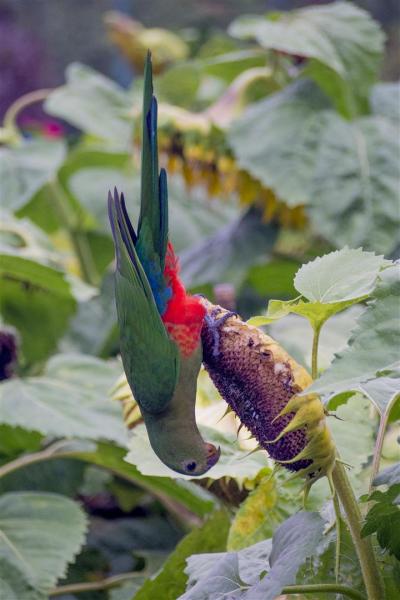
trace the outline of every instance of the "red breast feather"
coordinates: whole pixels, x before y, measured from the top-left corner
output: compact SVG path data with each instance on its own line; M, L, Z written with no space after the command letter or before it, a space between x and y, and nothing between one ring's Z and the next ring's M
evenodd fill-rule
M166 283L172 290L172 296L162 317L165 326L170 336L177 344L183 356L186 357L190 356L197 347L200 340L201 331L206 310L199 298L187 294L183 284L179 277L179 264L174 252L172 244L168 241L164 272L164 276Z

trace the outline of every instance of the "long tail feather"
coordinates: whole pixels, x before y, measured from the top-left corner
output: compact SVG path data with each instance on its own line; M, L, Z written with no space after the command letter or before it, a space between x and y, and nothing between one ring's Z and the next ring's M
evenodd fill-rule
M168 221L167 217L168 207L168 201L166 185L166 176L162 169L159 176L157 133L157 101L153 94L151 57L149 53L146 62L144 80L143 123L141 182L141 203L138 230L138 238L137 251L142 261L147 262L156 256L159 261L161 274L164 266L168 237Z

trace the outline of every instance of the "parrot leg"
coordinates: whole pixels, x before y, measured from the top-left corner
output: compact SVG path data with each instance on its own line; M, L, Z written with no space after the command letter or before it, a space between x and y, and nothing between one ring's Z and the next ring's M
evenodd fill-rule
M233 316L238 317L238 313L231 311L226 312L222 317L216 319L216 315L219 311L219 309L215 310L205 316L205 320L207 324L209 330L213 338L213 348L212 353L215 358L219 356L220 329L227 319Z

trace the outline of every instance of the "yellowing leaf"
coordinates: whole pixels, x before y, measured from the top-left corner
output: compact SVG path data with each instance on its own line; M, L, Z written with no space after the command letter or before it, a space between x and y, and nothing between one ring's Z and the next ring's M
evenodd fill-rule
M229 551L242 549L272 536L277 526L296 510L296 504L292 498L285 497L277 487L275 480L268 474L260 483L255 490L251 492L247 498L241 505L232 523L229 533L227 547Z

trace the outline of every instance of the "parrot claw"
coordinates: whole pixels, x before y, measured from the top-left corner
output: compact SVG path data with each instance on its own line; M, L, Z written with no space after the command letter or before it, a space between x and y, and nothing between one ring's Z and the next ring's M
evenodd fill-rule
M205 319L209 330L213 338L213 347L212 354L214 358L218 358L219 354L220 329L227 319L233 316L239 317L237 312L231 311L226 312L222 317L216 318L219 311L219 307L217 310L214 309L211 314L206 314Z

